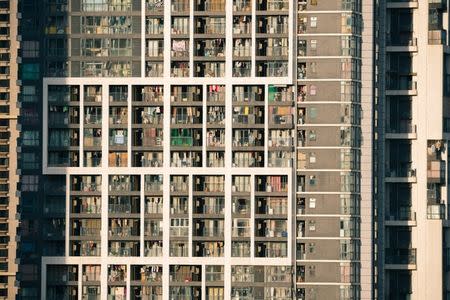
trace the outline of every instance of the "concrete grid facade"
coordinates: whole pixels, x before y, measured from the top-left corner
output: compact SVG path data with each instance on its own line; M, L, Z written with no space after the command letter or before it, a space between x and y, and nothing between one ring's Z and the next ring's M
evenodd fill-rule
M70 56L65 77L43 78L43 173L66 188L46 192L50 196L65 200L65 214L59 221L60 255L43 256L41 272L41 298L51 299L63 296L72 299L188 299L239 299L245 297L291 299L293 295L294 225L293 207L294 117L293 54L294 18L292 1L249 2L245 1L212 1L198 4L194 1L177 1L161 6L151 1L92 2L72 1L68 28ZM113 44L111 31L131 40L131 49L104 49L104 54L87 47L95 36L102 45ZM131 28L104 29L94 20L111 15L124 24L131 20ZM117 52L119 63L109 71L105 69L105 64Z
M8 236L15 236L16 217L20 217L17 239L8 245L8 288L18 288L19 299L408 299L447 299L448 240L447 185L449 110L446 101L450 92L447 1L414 1L232 0L172 0L52 0L44 1L18 1L18 38L10 30L9 127L9 150L16 149L16 115L20 116L17 176L10 159L9 174ZM17 216L12 200L18 175L20 203ZM21 88L16 112L13 82ZM21 42L20 58L16 59L14 40ZM12 259L16 240L19 244L17 260ZM16 282L13 277L15 263L19 263ZM9 7L10 16L14 16L16 7Z

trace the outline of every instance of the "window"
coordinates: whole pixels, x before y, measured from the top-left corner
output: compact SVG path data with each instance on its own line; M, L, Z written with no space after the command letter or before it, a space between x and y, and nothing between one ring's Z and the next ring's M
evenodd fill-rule
M25 169L35 169L39 168L39 165L37 157L35 153L23 153L22 156L22 167Z
M311 73L316 73L317 71L317 62L311 62L310 65Z
M24 86L23 85L21 98L23 102L37 102L36 91L36 87L34 86Z
M316 273L316 269L314 265L310 265L309 268L309 275L312 277L314 277Z
M19 266L19 271L21 274L21 280L26 281L35 281L39 279L38 276L38 269L37 265L33 265L29 264L27 265L23 265Z
M314 253L315 251L315 243L309 243L309 253Z
M317 87L315 85L311 85L310 88L310 95L315 96L317 93Z
M26 192L34 192L38 191L38 189L39 183L38 185L39 180L39 176L31 175L23 175L22 178L22 182L21 191Z
M311 40L310 42L310 46L311 50L316 50L317 48L317 40Z
M40 72L39 71L39 64L22 64L21 67L21 78L25 80L35 80L39 79Z
M309 140L312 141L316 141L316 131L314 130L310 130L309 133Z
M316 28L317 26L317 17L310 17L310 27L312 28Z
M310 175L309 178L309 183L311 186L315 186L316 184L316 176L314 175Z
M309 112L310 119L316 119L317 117L317 108L315 107L310 107Z
M39 146L39 131L23 131L22 144L22 145L27 146Z
M25 58L35 58L39 56L39 42L37 41L23 41L22 44L22 56Z
M316 156L315 152L310 152L309 155L309 161L311 164L316 163Z
M316 199L314 198L310 198L309 201L309 208L314 208L312 209L316 208Z
M315 231L316 229L316 224L314 220L310 220L308 223L309 231Z

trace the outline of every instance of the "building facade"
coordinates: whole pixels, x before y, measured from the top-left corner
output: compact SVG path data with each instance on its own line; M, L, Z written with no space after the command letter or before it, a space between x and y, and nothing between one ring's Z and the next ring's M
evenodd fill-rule
M447 204L447 153L450 111L447 102L450 91L447 1L418 1L298 0L50 0L28 1L0 1L0 74L0 101L0 139L5 181L0 203L0 234L4 234L0 268L0 297L28 299L448 299L449 242Z
M16 250L16 229L18 224L16 210L18 203L17 185L18 184L16 148L17 150L18 126L17 120L18 114L18 90L17 81L18 77L17 63L19 43L16 38L17 36L17 6L10 5L9 1L0 1L0 299L13 299L17 292L15 284L15 276L17 271Z
M40 211L31 211L22 219L31 218L40 224L37 235L27 235L39 258L28 257L20 273L21 298L38 297L42 299L190 299L268 298L293 299L295 245L294 194L295 105L294 66L294 1L172 1L163 5L160 1L85 1L52 2L41 8L46 16L40 38L40 64L30 61L26 68L38 69L42 76L33 80L42 97L41 130L37 130L39 161L27 175L42 172L39 178ZM31 83L22 82L23 88Z
M449 299L449 284L448 279L449 253L448 208L447 204L448 194L448 111L449 81L448 20L447 1L402 2L388 1L378 7L380 32L378 36L378 72L377 134L377 172L378 186L376 196L377 209L378 237L378 296L382 299Z
M372 39L373 7L371 3L344 0L331 2L317 1L298 1L297 6L297 112L296 235L296 293L297 299L372 299L372 189L371 174L372 168L371 121L373 96L372 79L373 68L371 43Z

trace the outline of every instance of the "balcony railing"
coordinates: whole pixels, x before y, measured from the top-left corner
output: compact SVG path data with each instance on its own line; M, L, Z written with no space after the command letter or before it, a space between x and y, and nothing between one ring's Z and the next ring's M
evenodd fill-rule
M387 132L390 133L416 133L417 131L417 126L412 124L408 122L403 122L405 123L393 124L389 124L391 125L387 127Z
M222 228L202 228L204 229L195 230L194 232L194 236L201 237L223 237L224 235L224 229Z
M247 12L251 12L252 6L252 0L233 0L233 11L236 12L240 12L244 11Z
M132 211L132 205L130 204L109 204L108 207L108 212L112 214L116 213L127 214L131 213ZM137 207L135 207L136 212L137 211Z
M393 249L395 248L389 249L390 248L386 249L385 259L385 263L388 264L394 264L411 265L416 264L416 249Z
M251 75L251 67L249 66L247 67L233 67L233 77L250 77Z
M387 168L386 172L386 176L389 177L416 177L416 170L412 168L409 166L401 166L397 167Z

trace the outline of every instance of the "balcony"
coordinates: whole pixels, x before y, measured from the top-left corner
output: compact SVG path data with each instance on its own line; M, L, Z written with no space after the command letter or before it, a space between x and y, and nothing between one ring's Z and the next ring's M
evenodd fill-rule
M395 183L406 182L410 182L412 183L417 181L416 176L416 170L414 169L408 164L409 165L400 166L391 168L387 167L386 172L386 176L385 180L386 182Z
M252 6L252 0L233 0L233 11L235 14L238 13L246 13L251 14Z
M396 83L392 82L391 84L387 83L386 97L387 96L413 96L417 95L417 82L415 81L410 80L406 81L401 81Z
M269 0L265 1L259 1L257 6L257 10L259 11L263 11L278 12L283 11L287 12L289 9L289 1L287 0Z
M387 213L385 222L386 226L416 226L416 212L412 211L410 207L400 207L396 211L392 211Z
M386 51L389 52L416 52L418 51L417 44L417 38L411 33L403 34L402 32L395 34L387 34L386 39Z
M432 220L442 220L446 218L446 205L442 203L443 204L438 204L440 203L436 204L428 204L427 207L427 219Z
M139 243L133 242L125 242L127 243L119 242L110 242L109 251L108 255L111 256L122 257L135 256L139 256ZM122 247L121 244L125 244Z
M201 228L193 231L193 238L210 238L215 240L218 239L223 239L224 235L224 228L222 227L213 228Z
M232 238L250 238L251 236L251 234L250 227L234 227L236 228L232 228Z
M386 269L416 269L416 249L409 249L407 248L403 249L389 248L385 250L385 259Z
M386 130L386 138L389 139L416 139L417 137L417 126L412 124L410 121L406 121L396 124L388 124Z
M386 7L389 8L418 8L418 1L416 0L389 0L388 2L387 0Z
M236 63L234 67L233 65L233 77L251 77L251 63L240 63L238 66Z
M136 226L130 226L122 227L110 228L109 231L109 235L110 239L113 238L121 238L119 239L126 238L130 238L132 237L139 238L139 228L136 224Z
M114 203L110 203L108 206L108 213L111 214L127 214L127 215L132 213L137 214L139 213L139 208L138 203L132 203L134 204L128 203L120 204Z
M210 0L205 0L207 1L199 1L195 8L196 13L197 12L216 13L220 13L225 14L225 0L217 1L219 0L214 1Z
M181 13L185 14L189 13L190 6L189 5L190 1L188 0L172 0L171 3L171 11L174 13Z
M161 15L164 14L164 2L159 0L147 0L146 3L146 11L149 13L157 15Z
M224 206L223 204L219 205L208 205L204 204L206 205L202 205L195 207L195 209L194 214L203 215L223 215L224 213Z
M170 184L170 192L172 193L176 193L187 194L189 191L189 186L187 177L183 177L179 176L180 177L176 177L172 178L172 182Z
M433 9L446 10L447 8L447 1L445 0L428 0L429 8L429 9Z
M288 76L288 63L286 62L281 62L277 61L279 62L257 62L257 72L256 76L259 77L284 77Z

